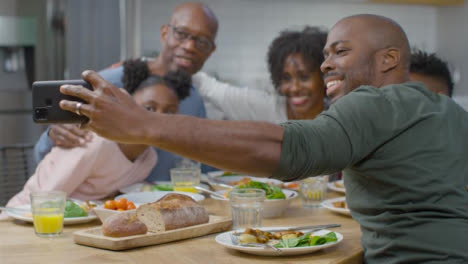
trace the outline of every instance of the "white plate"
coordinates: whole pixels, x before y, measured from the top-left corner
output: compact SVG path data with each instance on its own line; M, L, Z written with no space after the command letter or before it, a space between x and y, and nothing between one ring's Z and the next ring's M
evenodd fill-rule
M159 181L152 183L146 182L142 182L136 183L132 185L124 187L118 190L120 191L120 192L125 194L128 193L138 192L142 192L142 188L146 185L165 184L171 184L171 182L169 181ZM201 184L198 186L205 188L205 189L209 189L209 186L205 184Z
M113 199L117 200L121 198L125 198L130 201L131 201L136 204L141 204L154 202L158 200L167 194L172 193L176 193L183 194L189 196L193 199L198 202L202 200L204 200L204 196L200 194L185 192L181 192L161 191L158 191L154 192L138 192L123 194L118 196Z
M340 198L329 199L322 202L321 205L325 208L334 212L346 215L351 216L351 214L350 210L346 208L342 208L336 207L332 204L335 202L347 201L345 197L338 197Z
M84 217L82 217L64 218L64 225L69 225L85 223L90 222L96 219L97 217L96 215L91 212L88 212L88 216ZM32 213L28 212L9 210L7 212L10 217L20 220L28 222L33 223ZM13 207L16 208L21 209L30 210L30 205L20 205L22 206Z
M335 231L331 231L326 229L312 233L315 235L324 235L330 232L335 232L338 240L335 242L322 245L312 246L307 247L287 248L281 248L281 252L277 252L272 249L268 249L257 247L247 247L233 244L231 239L230 234L237 231L231 231L227 232L217 235L215 239L217 243L221 244L225 247L247 253L256 255L269 256L281 256L298 255L311 253L318 250L334 246L339 243L343 240L343 235ZM268 227L268 229L279 229L285 227Z
M345 188L341 188L334 185L335 182L329 182L328 184L328 188L331 190L338 192L344 193L346 192ZM340 181L335 181L340 184L344 184L344 181L342 180L338 180Z

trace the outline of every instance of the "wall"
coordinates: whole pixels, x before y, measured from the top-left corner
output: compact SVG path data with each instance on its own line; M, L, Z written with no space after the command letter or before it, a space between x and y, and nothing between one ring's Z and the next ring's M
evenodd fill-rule
M444 59L448 61L454 74L456 83L454 91L454 99L468 110L468 52L466 52L466 48L468 41L468 5L466 4L462 7L449 7L439 8L437 13L438 17L437 37L438 41L438 47L437 51Z
M0 0L0 16L12 16L16 15L16 1L14 0Z
M320 25L329 28L339 19L349 15L360 13L372 13L388 16L399 22L405 29L410 37L410 42L419 47L431 51L437 50L437 36L436 32L437 16L436 8L429 6L368 4L358 3L327 3L323 1L295 0L283 1L261 0L206 0L205 2L213 9L220 21L220 29L217 40L217 50L208 61L203 70L212 73L216 73L220 78L239 84L263 88L268 88L270 84L266 62L266 56L268 45L281 30L292 27L299 28L305 25ZM160 48L159 37L159 29L161 25L167 23L172 10L180 1L142 0L141 12L142 24L142 54L151 54L151 52Z

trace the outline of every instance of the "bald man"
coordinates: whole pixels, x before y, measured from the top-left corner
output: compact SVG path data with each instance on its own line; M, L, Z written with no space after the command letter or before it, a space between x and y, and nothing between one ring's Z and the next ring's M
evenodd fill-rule
M61 86L61 92L79 97L88 102L81 107L81 113L91 119L83 126L115 141L152 145L229 170L286 180L293 180L344 170L347 201L353 217L361 226L365 263L468 263L468 194L463 187L467 184L468 166L468 117L466 112L447 97L432 93L419 82L409 82L409 49L406 35L397 23L387 18L373 15L357 15L340 20L330 31L324 51L325 60L321 67L327 86L327 93L333 102L331 107L313 120L292 121L279 125L255 122L204 120L186 116L150 113L139 107L126 95L91 71L84 72L82 77L94 86L93 92L79 86ZM63 109L74 112L78 102L62 101L60 105Z
M157 57L147 61L150 72L157 75L163 75L169 70L184 70L191 74L198 72L216 48L214 41L218 30L218 21L212 10L202 3L188 2L177 6L173 12L168 24L162 25L160 29L161 51ZM81 146L87 143L90 139L88 134L74 125L52 125L41 137L35 147L35 158L38 163L51 150L54 145L66 148L72 148ZM157 148L158 161L154 169L146 179L151 182L158 180L169 180L169 171L181 158L169 152ZM192 87L189 96L179 104L179 113L181 114L205 118L206 114L203 101L196 89ZM123 73L123 66L104 70L99 73L103 78L118 87L123 87L122 79ZM203 166L203 171L208 171L212 168Z

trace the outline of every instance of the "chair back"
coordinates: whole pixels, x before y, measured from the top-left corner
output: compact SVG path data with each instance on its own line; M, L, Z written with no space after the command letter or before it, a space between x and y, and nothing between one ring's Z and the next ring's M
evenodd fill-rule
M5 205L12 196L21 191L29 177L34 173L35 167L35 163L33 160L33 151L34 145L30 144L20 144L16 145L0 145L0 205Z

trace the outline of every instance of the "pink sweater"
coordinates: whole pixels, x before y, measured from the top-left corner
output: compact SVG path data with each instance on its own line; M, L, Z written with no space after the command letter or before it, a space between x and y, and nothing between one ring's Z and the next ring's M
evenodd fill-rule
M121 188L144 180L152 170L157 161L157 155L154 149L149 147L132 162L127 159L121 151L117 143L98 136L94 133L92 141L88 143L85 147L80 147L69 149L54 147L51 151L39 164L35 172L26 183L23 190L17 194L8 202L7 206L15 206L30 203L29 194L33 191L44 190L60 190L66 192L69 197L81 200L92 200L101 199L115 194Z

